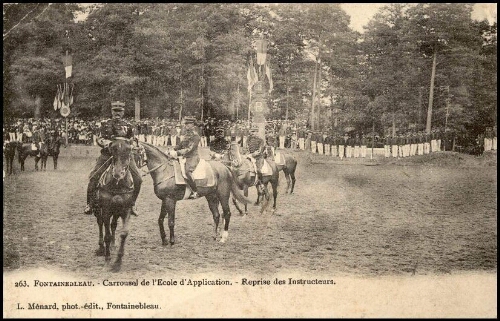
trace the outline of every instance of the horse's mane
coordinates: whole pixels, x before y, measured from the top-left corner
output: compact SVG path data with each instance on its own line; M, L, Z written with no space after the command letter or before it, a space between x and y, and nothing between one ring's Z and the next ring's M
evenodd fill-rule
M164 158L166 161L170 161L170 158L163 152L157 147L153 145L146 142L139 141L141 142L138 143L148 147L149 149L154 151L158 154L160 158Z

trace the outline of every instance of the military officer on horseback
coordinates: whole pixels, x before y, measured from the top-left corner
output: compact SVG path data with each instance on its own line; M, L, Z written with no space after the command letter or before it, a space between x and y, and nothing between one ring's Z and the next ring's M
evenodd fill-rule
M247 158L251 160L256 166L257 174L260 181L262 178L262 174L261 170L264 162L263 156L263 152L265 147L265 141L257 135L258 130L259 131L258 127L251 127L249 132L249 136L247 140L248 152Z
M85 214L90 215L92 212L92 208L94 201L94 197L98 182L100 177L107 167L106 165L111 156L111 155L107 147L115 137L133 138L133 126L123 119L125 103L117 101L111 104L112 106L111 110L112 118L102 123L101 128L101 135L96 140L98 145L102 147L100 156L98 158L95 166L91 173L87 191L87 205L84 211ZM142 180L139 171L135 162L134 157L131 157L130 166L130 171L134 184L134 188L132 214L137 216L138 212L136 208L135 203L141 188Z
M185 171L187 179L185 180L193 192L189 198L191 199L195 199L200 197L198 193L196 185L192 175L198 164L200 160L198 149L199 144L201 139L199 135L195 129L195 125L196 119L193 117L185 117L184 121L185 125L185 131L184 136L179 145L174 147L169 153L171 157L178 158L176 157L181 156L185 158Z
M229 146L229 142L225 139L224 134L224 127L220 126L216 128L215 133L215 140L211 142L210 143L211 157L217 159L221 159L223 154L228 150Z

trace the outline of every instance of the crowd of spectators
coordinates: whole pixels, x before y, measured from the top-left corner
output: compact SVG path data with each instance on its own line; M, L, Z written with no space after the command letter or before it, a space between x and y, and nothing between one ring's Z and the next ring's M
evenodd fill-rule
M362 131L353 131L340 133L334 130L316 131L309 130L306 124L301 122L278 120L269 120L266 126L266 140L267 144L277 148L285 148L305 150L315 154L319 154L341 158L367 158L367 152L372 146L376 148L384 148L385 157L404 157L427 154L436 151L448 151L471 152L466 150L472 146L480 153L484 151L496 150L496 126L487 128L484 133L476 137L470 137L466 134L458 135L451 130L433 129L429 134L422 131L409 130L404 133L390 134L382 137L373 133L366 134ZM177 120L161 118L150 119L146 118L139 121L132 119L127 119L133 126L135 136L141 141L147 142L157 146L176 146L183 137L183 129L182 122ZM3 132L4 136L4 142L15 140L27 143L33 142L34 133L41 131L47 134L66 136L66 120L62 118L57 119L16 119L4 120ZM216 128L223 128L225 140L240 143L242 147L246 147L246 139L249 133L250 124L246 121L234 121L212 118L208 118L197 124L198 132L201 137L200 147L207 147L215 138ZM87 120L71 117L67 121L68 144L96 145L96 138L100 133L102 118Z

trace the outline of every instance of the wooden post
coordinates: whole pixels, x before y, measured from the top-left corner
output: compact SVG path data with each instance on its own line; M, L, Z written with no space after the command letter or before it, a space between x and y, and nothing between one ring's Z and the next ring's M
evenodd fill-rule
M437 55L437 51L438 50L434 49L433 60L431 76L430 90L429 95L429 103L427 115L426 129L426 133L430 134L431 130L432 111L433 103L433 98L434 84L436 68Z

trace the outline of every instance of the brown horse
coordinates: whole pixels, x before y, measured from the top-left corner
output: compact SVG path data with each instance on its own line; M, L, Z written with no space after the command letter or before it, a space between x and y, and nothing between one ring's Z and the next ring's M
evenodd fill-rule
M254 166L250 160L241 155L241 150L238 143L232 143L228 152L223 157L223 162L229 165L232 171L238 186L244 191L244 195L248 197L248 187L252 186L256 186L258 195L255 205L258 205L261 197L266 199L266 200L261 209L260 214L267 208L269 201L268 183L271 183L273 190L273 212L275 212L279 181L279 171L274 161L268 159L266 160L272 169L271 175L265 175L258 179L256 177ZM240 213L243 214L243 213L233 198L233 203ZM247 207L245 204L245 214L247 214Z
M28 156L32 156L35 157L35 170L39 171L38 163L41 159L41 170L46 170L46 166L48 155L48 147L46 142L42 143L40 149L33 150L31 143L17 143L18 151L18 160L21 166L21 171L25 171L25 161Z
M128 226L132 208L134 186L130 172L129 165L131 161L131 154L132 146L130 140L125 138L118 137L113 140L108 148L111 155L108 169L102 174L96 191L94 209L94 215L96 216L99 228L99 248L95 253L100 256L104 254L106 263L111 260L110 251L111 243L115 243L115 232L117 225L118 218L122 219L123 226L120 234L121 240L116 260L111 270L116 271L120 270L124 249L126 239L128 235ZM104 240L103 237L103 224L104 226Z
M287 154L282 151L279 152L284 155L285 161L285 165L280 165L276 164L278 168L278 171L282 171L285 175L287 182L286 195L290 190L290 194L292 194L294 189L296 179L295 176L295 171L297 167L297 160L292 156ZM267 146L265 150L265 154L267 155L268 159L275 161L273 153L271 147Z
M54 170L57 170L58 157L60 153L60 147L63 142L63 141L62 137L58 136L49 135L47 142L48 152L48 156L52 156L53 160Z
M158 221L163 246L168 244L164 227L164 219L168 214L168 225L170 232L170 237L169 241L172 246L175 242L174 230L176 203L184 198L187 186L185 185L177 185L174 176L174 167L173 162L177 160L172 159L155 146L144 142L139 142L140 145L144 147L147 157L147 162L148 172L153 179L155 195L162 201L161 209ZM215 177L215 185L211 187L198 187L198 194L206 198L215 223L214 234L214 240L217 240L220 216L219 211L219 202L222 206L224 223L224 230L221 237L220 242L225 242L228 237L228 230L231 214L229 204L229 198L231 194L244 204L252 203L249 199L243 196L237 186L229 169L221 163L216 161L208 161L213 170Z

